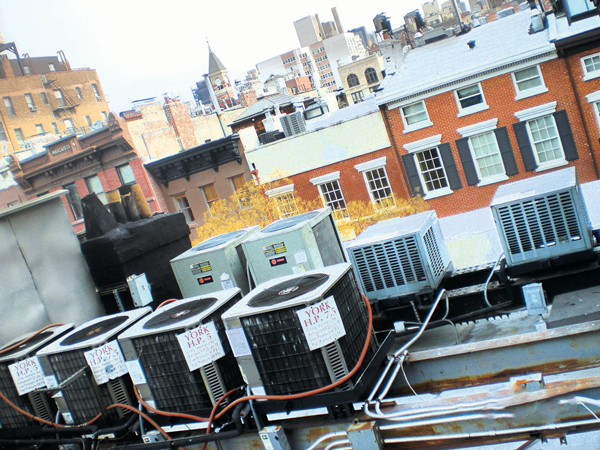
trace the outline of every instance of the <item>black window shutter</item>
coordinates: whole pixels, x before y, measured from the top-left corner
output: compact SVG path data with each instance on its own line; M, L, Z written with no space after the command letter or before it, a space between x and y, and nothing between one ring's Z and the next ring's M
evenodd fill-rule
M467 182L468 186L476 185L479 181L472 155L469 146L468 142L469 138L462 138L455 141L463 168Z
M513 128L516 136L519 148L523 162L526 171L532 171L537 168L537 164L535 160L533 152L529 138L526 127L526 122L518 122L513 124Z
M406 154L401 156L402 158L413 194L413 195L417 195L424 196L424 192L421 183L419 175L414 158L414 154Z
M554 113L554 116L565 155L565 160L570 161L575 160L579 158L572 131L567 114L565 109Z
M518 174L518 169L514 155L513 150L508 134L507 127L502 127L494 130L496 138L504 165L506 175L510 176Z
M452 190L462 189L462 184L458 173L452 151L449 143L445 143L438 146L447 176L448 176L449 185Z

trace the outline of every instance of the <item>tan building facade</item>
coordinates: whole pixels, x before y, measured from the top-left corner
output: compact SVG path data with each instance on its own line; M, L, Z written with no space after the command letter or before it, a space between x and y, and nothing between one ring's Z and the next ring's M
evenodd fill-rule
M342 80L348 104L350 105L362 102L367 94L374 91L379 85L383 79L384 75L384 64L381 56L375 54L364 58L338 67L338 71Z

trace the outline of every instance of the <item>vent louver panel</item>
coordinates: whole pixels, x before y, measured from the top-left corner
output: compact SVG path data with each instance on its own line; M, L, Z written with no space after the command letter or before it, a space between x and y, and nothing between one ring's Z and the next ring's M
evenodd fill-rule
M110 380L107 384L110 394L114 403L125 404L129 405L131 402L125 385L121 377L116 379ZM118 408L118 411L121 416L128 416L133 413L129 410L124 408Z
M213 362L204 366L202 369L203 370L206 382L208 384L209 392L214 402L218 401L225 393L221 379L217 370ZM227 399L222 403L227 405Z
M327 218L317 223L313 228L315 238L324 266L332 265L344 262L344 259L340 244L336 235L334 228L333 218L329 215Z
M31 402L35 412L36 416L49 421L53 419L50 408L50 406L45 395L39 392L33 392L28 395Z
M333 381L339 380L349 373L348 369L344 362L343 357L340 352L339 345L337 342L333 342L325 347L325 352L326 352L328 361L333 374L334 379ZM347 390L351 389L351 383L347 381L338 387L338 389L343 390Z
M583 231L580 227L571 193L567 191L514 204L498 207L498 213L509 250L512 255L541 250L555 246L581 240Z
M430 268L432 272L434 277L439 277L443 275L445 271L444 261L439 248L437 240L434 233L433 227L430 227L427 231L424 236L424 240L425 246L429 259Z
M371 292L426 280L425 273L414 236L410 236L393 241L376 244L368 247L357 248L352 250L359 274L367 292Z
M7 364L0 364L0 391L13 403L17 406L33 414L33 412L29 406L25 404L22 397L19 396L9 371ZM9 406L8 404L1 400L0 401L0 423L2 424L2 428L11 429L31 426L35 423L30 419Z

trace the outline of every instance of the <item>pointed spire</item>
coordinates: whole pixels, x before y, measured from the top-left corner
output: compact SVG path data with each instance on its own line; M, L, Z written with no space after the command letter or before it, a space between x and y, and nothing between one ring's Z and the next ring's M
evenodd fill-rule
M216 54L212 52L208 38L207 37L207 42L209 53L209 67L208 74L212 74L216 72L222 71L226 71L226 70L225 66L224 66L216 55Z

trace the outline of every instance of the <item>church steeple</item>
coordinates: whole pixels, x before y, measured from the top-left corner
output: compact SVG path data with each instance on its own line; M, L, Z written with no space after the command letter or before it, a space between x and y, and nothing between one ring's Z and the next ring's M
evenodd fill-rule
M208 77L219 102L225 109L233 106L237 104L231 83L227 74L227 70L223 64L212 50L207 38L207 42L209 54L209 64Z
M208 74L210 75L216 72L226 72L226 68L225 67L216 55L212 50L209 43L207 41L209 53L209 67Z

